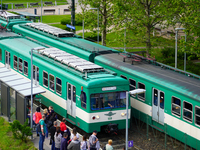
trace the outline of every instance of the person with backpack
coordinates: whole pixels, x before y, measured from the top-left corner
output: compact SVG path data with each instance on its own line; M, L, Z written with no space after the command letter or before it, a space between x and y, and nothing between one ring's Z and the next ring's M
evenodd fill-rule
M44 108L43 113L45 116L45 121L46 131L46 135L45 133L47 139L48 137L48 130L47 126L48 118L47 117L48 111L49 110L45 109Z
M83 141L81 143L81 150L87 150L88 148L87 144L86 135L83 135Z
M45 124L46 125L44 121L45 119L45 115L42 115L42 119L39 119L41 120L37 123L40 124L37 126L39 126L41 131L39 132L40 136L39 143L39 150L43 150L43 145L45 138L46 128Z
M40 107L38 107L37 106L36 111L33 116L33 121L35 122L36 126L38 126L37 125L42 118L42 115L40 111ZM39 136L39 133L37 127L36 129L37 136Z
M94 130L92 135L90 136L89 141L89 146L90 150L97 150L96 145L96 144L98 140L97 136L96 138L97 132L98 131Z

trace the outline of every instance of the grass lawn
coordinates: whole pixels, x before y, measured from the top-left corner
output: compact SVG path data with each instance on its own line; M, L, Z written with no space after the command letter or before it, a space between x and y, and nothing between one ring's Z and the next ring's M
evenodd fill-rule
M26 149L31 150L37 150L34 146L32 142L30 141L29 141L26 143L22 143L21 140L17 140L12 137L12 134L9 128L9 123L4 120L4 118L0 117L0 149L5 150L28 150Z
M52 26L60 28L64 30L68 29L67 28L66 25L64 25L60 24L61 20L65 18L70 19L71 19L71 15L50 15L46 16L43 16L42 18L42 22L45 23L58 23L59 21L59 24L49 24ZM76 27L76 31L81 30L82 30L82 26L74 26Z
M46 16L42 16L42 22L45 23L55 23L60 22L63 18L67 18L71 19L71 15L44 15Z

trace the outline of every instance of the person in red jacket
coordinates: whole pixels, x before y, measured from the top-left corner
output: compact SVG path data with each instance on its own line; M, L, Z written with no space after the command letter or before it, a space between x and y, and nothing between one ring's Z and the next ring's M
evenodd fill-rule
M65 122L66 124L66 120L67 119L63 118L61 123L60 124L60 128L62 136L63 134L63 133L67 131L67 128Z
M40 107L38 107L36 108L35 117L35 121L36 127L38 123L39 123L40 119L42 119L42 116L40 111ZM37 136L39 136L39 134L37 128L36 128Z

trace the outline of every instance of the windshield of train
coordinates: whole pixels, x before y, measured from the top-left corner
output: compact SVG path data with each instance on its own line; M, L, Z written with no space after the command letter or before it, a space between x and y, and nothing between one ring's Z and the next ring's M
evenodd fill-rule
M123 92L119 92L105 93L91 94L90 98L91 102L91 110L110 109L113 108L111 109L117 108L126 107L126 93L124 90Z

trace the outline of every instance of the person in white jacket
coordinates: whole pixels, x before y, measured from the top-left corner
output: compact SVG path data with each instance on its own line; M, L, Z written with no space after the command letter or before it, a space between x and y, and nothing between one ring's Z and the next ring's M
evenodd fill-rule
M61 144L62 135L60 130L58 130L55 134L54 136L55 140L55 150L60 150Z

